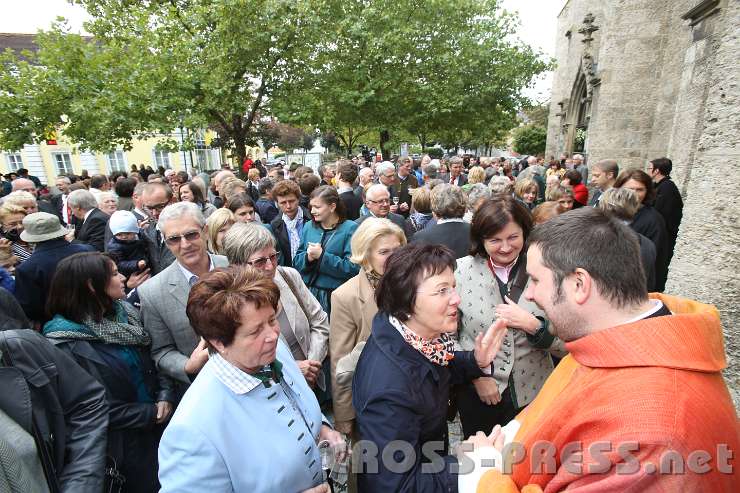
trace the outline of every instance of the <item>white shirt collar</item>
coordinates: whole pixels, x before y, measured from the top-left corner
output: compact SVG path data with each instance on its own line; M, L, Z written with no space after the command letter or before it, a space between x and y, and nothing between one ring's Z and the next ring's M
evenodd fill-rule
M438 219L436 224L453 223L457 222L461 223L464 222L464 218L449 218L445 219Z
M89 216L93 211L95 209L90 209L90 210L86 212L83 219L83 224L86 221Z
M209 354L209 362L213 367L214 372L217 378L228 388L237 395L245 394L258 387L262 384L261 380L252 376L236 367L227 361L217 352L213 352Z
M186 281L189 283L191 278L195 276L196 277L198 277L186 268L178 261L176 261L177 264L181 271L185 277ZM212 258L209 254L209 272L215 269Z
M621 323L620 325L624 325L632 323L647 318L657 312L663 308L663 302L660 300L650 300L654 302L654 306L648 310L633 318L627 321Z

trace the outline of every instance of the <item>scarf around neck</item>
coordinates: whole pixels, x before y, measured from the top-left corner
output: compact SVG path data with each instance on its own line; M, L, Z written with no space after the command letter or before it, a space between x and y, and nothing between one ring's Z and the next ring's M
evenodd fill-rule
M286 214L281 215L284 223L285 223L289 239L292 259L294 257L300 244L300 237L303 224L303 212L301 207L299 206L296 216L291 220Z
M407 343L418 351L432 363L442 366L447 366L454 357L453 348L454 350L454 342L448 334L444 333L440 336L434 339L427 339L420 336L411 331L408 327L393 316L389 316L389 321L399 332Z
M366 269L365 274L367 279L369 283L373 289L376 289L379 282L382 276L378 274L373 270L367 271Z
M82 324L71 321L57 314L53 319L46 323L43 329L43 334L47 337L61 339L74 339L94 341L101 341L105 343L127 346L133 345L138 346L147 346L151 344L151 338L139 321L138 315L133 307L117 299L114 303L114 313L112 317L104 317L99 323L88 317L84 319Z

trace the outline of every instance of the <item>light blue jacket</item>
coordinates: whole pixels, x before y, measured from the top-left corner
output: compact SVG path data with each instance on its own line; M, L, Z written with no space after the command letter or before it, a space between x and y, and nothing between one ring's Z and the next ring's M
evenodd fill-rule
M278 341L277 357L283 365L283 385L275 384L268 388L262 385L242 395L237 395L218 379L209 360L185 395L163 435L159 449L159 477L162 492L199 493L243 492L248 493L299 492L321 484L323 478L317 440L322 424L322 415L317 401L285 344ZM303 411L306 421L291 403L286 390L295 395L295 401Z
M300 244L293 261L294 268L298 270L307 286L331 290L335 289L359 273L359 265L350 262L351 252L351 238L358 226L352 220L345 220L334 229L325 231L313 221L305 223L302 231ZM319 265L318 261L309 262L307 258L307 249L308 243L321 243L324 238L324 252Z

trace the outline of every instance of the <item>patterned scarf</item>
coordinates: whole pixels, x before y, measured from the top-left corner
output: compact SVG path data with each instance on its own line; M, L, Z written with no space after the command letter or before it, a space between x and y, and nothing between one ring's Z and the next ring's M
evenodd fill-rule
M373 289L376 289L377 285L381 279L381 275L377 274L375 271L371 270L369 271L365 271L366 278Z
M132 345L139 346L147 346L151 344L151 337L143 327L136 311L131 305L117 300L114 304L114 315L110 318L105 317L99 322L87 317L82 324L78 324L61 316L57 315L43 327L43 334L50 338L88 340L128 346Z
M454 342L448 334L444 333L439 337L432 340L426 339L416 334L393 316L389 316L389 321L401 334L405 341L418 351L430 361L435 364L442 366L447 366L454 357L453 348L454 350Z
M303 215L302 208L299 206L296 216L292 220L285 214L281 215L286 227L290 244L291 254L291 258L294 257L300 244L300 239L303 222Z

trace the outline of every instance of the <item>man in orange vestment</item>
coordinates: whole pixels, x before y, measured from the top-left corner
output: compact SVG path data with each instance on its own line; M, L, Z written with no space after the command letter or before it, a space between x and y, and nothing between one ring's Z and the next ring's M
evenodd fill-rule
M564 358L546 382L536 399L517 417L518 429L510 438L497 426L489 437L481 433L466 441L476 447L467 457L478 464L472 474L460 474L460 493L529 492L633 492L736 491L735 456L740 450L740 431L734 406L721 373L726 364L719 314L713 306L666 295L647 295L636 237L627 226L589 207L563 214L536 228L531 236L526 265L532 281L524 296L536 302L545 311L556 335L565 341L570 354Z

